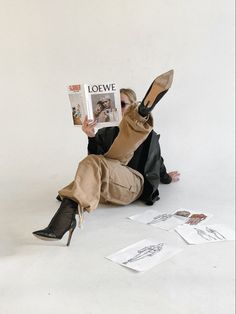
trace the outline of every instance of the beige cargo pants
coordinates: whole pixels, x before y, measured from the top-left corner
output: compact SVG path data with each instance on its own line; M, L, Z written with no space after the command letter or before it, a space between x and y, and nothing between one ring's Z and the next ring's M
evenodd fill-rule
M129 204L136 200L142 194L144 177L137 171L126 166L133 156L134 152L147 137L151 131L153 126L153 121L152 117L144 118L138 114L137 105L131 105L126 111L119 126L119 133L109 150L105 155L96 155L90 154L80 162L73 182L59 191L59 195L63 198L66 197L71 199L78 203L81 210L90 212L97 208L99 203L108 203L124 205Z

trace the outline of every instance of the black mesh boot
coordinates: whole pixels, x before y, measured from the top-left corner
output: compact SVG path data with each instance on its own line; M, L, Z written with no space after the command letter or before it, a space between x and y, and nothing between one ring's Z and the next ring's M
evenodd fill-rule
M51 221L48 226L44 229L33 232L33 235L43 240L47 240L49 241L54 240L58 240L62 239L62 238L67 231L69 231L69 235L67 243L67 247L68 246L70 245L70 241L74 230L76 226L76 222L75 215L77 211L78 204L72 200L67 198L64 198L61 203L60 207L59 208L53 217Z
M153 110L155 106L161 99L169 89L171 87L173 79L174 72L175 71L171 70L157 77L153 82L147 92L143 100L139 106L138 111L141 116L146 117Z

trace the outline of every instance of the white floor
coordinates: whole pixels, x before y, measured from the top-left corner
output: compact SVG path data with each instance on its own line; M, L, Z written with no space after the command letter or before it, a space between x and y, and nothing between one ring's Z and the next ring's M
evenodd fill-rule
M0 260L0 314L58 314L62 313L97 314L174 314L234 314L234 242L213 243L196 246L187 245L175 232L169 232L148 226L126 219L126 217L151 208L139 202L125 207L100 206L93 214L86 214L84 229L75 231L70 247L65 247L66 237L56 242L47 242L34 238L31 232L47 225L58 205L56 199L56 182L33 182L27 182L9 183L9 189L16 191L13 198L6 185L1 206L1 225L0 235L1 239ZM234 205L232 188L223 182L219 193L214 185L207 189L208 182L201 183L183 177L179 183L160 187L161 198L152 208L163 210L173 210L182 207L194 209L204 208L214 214L211 223L223 223L234 229ZM111 262L104 257L140 240L153 237L185 249L180 254L144 273L137 273Z

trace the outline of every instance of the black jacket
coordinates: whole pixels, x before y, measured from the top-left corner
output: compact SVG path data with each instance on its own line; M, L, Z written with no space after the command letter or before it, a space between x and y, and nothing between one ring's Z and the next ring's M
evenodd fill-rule
M157 135L153 130L151 132L145 141L139 146L135 152L133 157L130 161L127 166L128 166L138 171L143 175L144 179L144 187L142 195L139 197L148 205L153 205L153 203L159 199L159 194L158 187L161 182L167 184L171 182L171 177L167 174L163 159L161 156L161 152L159 142L160 135ZM109 149L119 132L119 127L108 127L106 128L99 129L94 138L89 138L88 149L88 154L105 154Z

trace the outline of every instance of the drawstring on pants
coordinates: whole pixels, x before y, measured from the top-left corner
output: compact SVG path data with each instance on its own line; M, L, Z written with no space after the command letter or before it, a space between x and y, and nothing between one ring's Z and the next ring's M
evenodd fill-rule
M78 227L81 229L83 229L84 213L83 207L82 209L81 207L78 203L78 208L79 222Z

